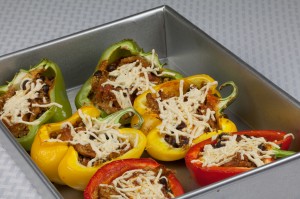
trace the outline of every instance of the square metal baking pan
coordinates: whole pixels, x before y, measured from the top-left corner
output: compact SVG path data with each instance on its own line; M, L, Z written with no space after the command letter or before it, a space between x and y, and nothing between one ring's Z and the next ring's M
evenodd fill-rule
M162 61L167 63L167 67L180 71L186 76L203 73L208 74L221 83L231 80L235 82L239 88L239 95L237 99L229 108L226 113L237 125L239 130L248 129L275 129L293 133L295 137L291 150L300 151L300 124L298 120L300 116L300 106L298 102L221 45L168 6L163 6L93 28L65 37L0 57L0 85L12 79L15 73L21 68L27 69L38 62L43 58L47 58L55 62L61 67L65 80L70 101L75 112L74 98L80 87L92 73L103 51L110 45L123 39L128 38L134 39L146 52L155 49ZM298 153L289 157L205 187L198 187L186 169L183 161L163 163L177 171L177 176L187 193L180 198L281 198L299 198L298 185L300 181L300 172L298 172L300 163L300 156ZM31 160L29 155L25 152L1 123L0 127L0 137L2 145L24 172L43 198L82 198L82 192L76 191L65 186L52 185Z

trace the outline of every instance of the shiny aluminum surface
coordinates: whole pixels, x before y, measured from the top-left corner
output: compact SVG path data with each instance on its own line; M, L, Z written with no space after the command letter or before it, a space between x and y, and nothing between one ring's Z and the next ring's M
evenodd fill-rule
M75 96L80 86L92 73L103 50L111 44L125 38L131 38L137 41L146 52L154 48L163 61L167 63L167 67L181 71L186 75L201 73L209 74L221 83L230 80L235 81L240 90L238 99L230 107L227 113L236 123L239 129L280 129L294 134L296 138L292 149L299 152L299 125L294 118L300 118L300 106L298 102L245 63L173 10L168 6L157 8L146 12L84 31L27 49L0 58L0 73L6 76L0 76L0 83L3 84L7 77L13 77L14 73L21 67L28 67L45 57L54 61L61 67L68 89L68 95L72 105ZM269 197L276 197L283 194L279 187L288 188L295 190L289 196L296 199L297 193L297 179L300 179L300 174L290 171L295 171L299 160L298 154L290 157L207 187L198 188L186 169L182 160L170 163L163 163L177 171L177 176L187 192L182 198L194 197L213 198L253 198L262 196ZM48 192L49 199L61 197L53 186L34 165L29 157L6 130L2 128L0 135L4 147L16 160L18 164L25 165L22 169L31 178L34 185L42 193ZM63 186L56 186L64 198L82 198L82 193ZM249 190L249 184L252 191L245 197L244 191ZM270 192L269 187L275 190Z

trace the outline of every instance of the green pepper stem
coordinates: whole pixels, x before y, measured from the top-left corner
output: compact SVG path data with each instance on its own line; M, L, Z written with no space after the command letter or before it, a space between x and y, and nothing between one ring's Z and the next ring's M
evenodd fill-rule
M237 96L238 92L238 89L236 85L233 81L229 81L224 83L219 87L219 90L221 90L225 87L227 86L231 86L232 87L232 91L230 95L225 98L221 98L218 104L218 111L220 115L226 107L227 108L233 101L234 101Z
M112 121L114 123L119 123L123 115L127 114L131 112L135 114L139 118L139 122L138 123L134 125L134 129L135 128L139 129L143 123L144 121L143 117L134 109L131 107L127 107L129 108L124 109L109 115L108 116L104 118L100 118L99 120L106 121Z
M289 156L294 154L297 152L292 151L277 149L273 149L274 153L275 153L275 157L277 158L281 158Z

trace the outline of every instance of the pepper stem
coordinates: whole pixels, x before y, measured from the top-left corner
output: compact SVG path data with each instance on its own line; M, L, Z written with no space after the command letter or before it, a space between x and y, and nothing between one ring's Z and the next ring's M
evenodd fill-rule
M107 121L115 123L120 123L121 118L126 114L133 113L139 118L139 122L132 127L139 129L142 125L144 121L143 117L134 109L131 107L127 107L129 108L124 109L109 115L107 117L103 118L102 118L99 120L106 121Z
M230 95L225 98L221 98L218 104L218 111L220 115L224 110L226 108L234 101L237 96L238 92L238 89L236 85L233 81L229 81L224 83L219 87L219 90L221 90L225 87L227 86L231 86L232 87L232 91Z
M277 158L281 158L289 156L294 154L297 152L292 151L277 149L273 149L274 153L275 153L275 157Z

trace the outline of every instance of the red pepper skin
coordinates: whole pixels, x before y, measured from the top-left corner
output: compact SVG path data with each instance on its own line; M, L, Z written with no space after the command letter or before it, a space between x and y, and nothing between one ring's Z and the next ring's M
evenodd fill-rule
M84 199L94 199L93 194L95 190L99 185L100 184L110 184L113 180L121 175L125 172L131 170L137 169L141 169L146 167L155 168L161 165L154 160L149 158L140 158L138 159L129 159L117 160L105 165L99 169L91 179L88 184L84 191ZM170 174L167 177L170 184L170 187L174 195L177 196L182 195L184 192L182 187L180 183L177 179L174 174Z
M197 159L200 151L202 151L205 145L212 144L211 138L201 142L191 147L187 153L185 157L185 162L188 169L198 184L202 186L208 185L215 182L222 180L226 178L234 176L243 172L248 171L253 168L239 167L220 167L216 166L210 167L202 167L202 163L198 162L191 163L193 162L191 161ZM286 133L277 131L269 130L251 130L249 131L243 131L231 133L231 134L246 135L257 137L264 137L267 141L271 141L279 145L282 150L287 150L292 142L292 136L283 137L287 134Z

